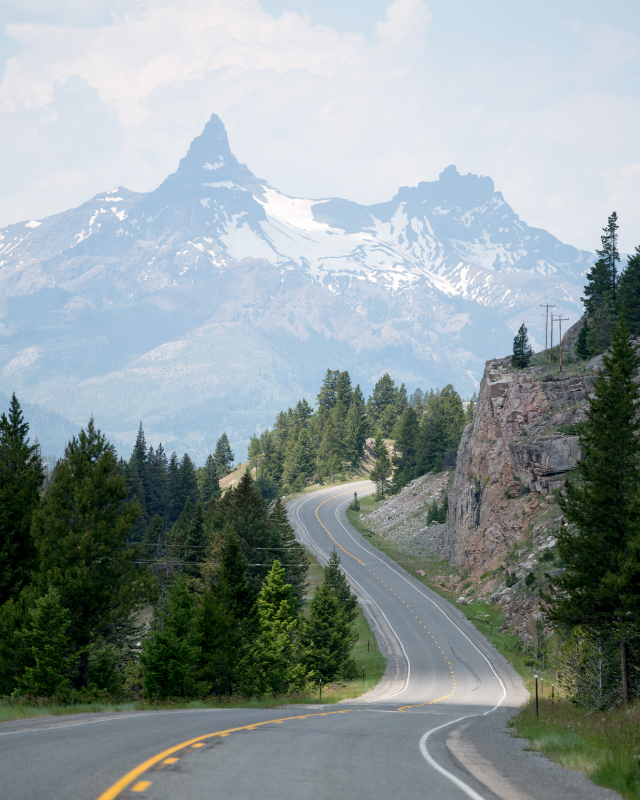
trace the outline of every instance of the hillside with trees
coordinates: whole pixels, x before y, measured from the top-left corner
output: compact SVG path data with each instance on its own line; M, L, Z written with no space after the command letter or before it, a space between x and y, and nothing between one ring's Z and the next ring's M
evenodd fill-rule
M377 382L370 397L365 401L359 385L353 387L348 371L327 370L313 409L305 398L294 407L279 413L272 427L251 438L249 449L249 464L261 492L267 497L304 489L308 484L351 477L362 473L362 461L367 440L374 439L373 452L376 462L372 476L382 487L397 491L409 481L430 471L439 471L454 465L462 431L473 415L473 401L464 412L460 396L451 385L425 394L418 388L409 397L403 383L399 388L387 372Z

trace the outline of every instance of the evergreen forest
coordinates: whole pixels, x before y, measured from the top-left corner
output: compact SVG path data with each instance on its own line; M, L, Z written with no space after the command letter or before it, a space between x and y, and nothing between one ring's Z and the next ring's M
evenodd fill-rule
M404 384L398 386L387 372L377 382L370 397L366 401L358 384L353 388L349 372L329 369L325 375L313 408L306 399L300 400L295 407L279 413L271 428L251 437L249 448L249 464L263 497L268 498L304 489L307 485L345 479L372 469L371 478L377 482L380 494L398 491L411 480L432 471L441 471L454 466L463 429L473 417L473 400L464 411L460 396L451 385L424 393L419 387L409 396Z
M324 579L309 601L306 597L308 561L303 547L298 544L280 501L265 502L249 471L221 496L218 475L228 470L233 456L223 438L205 470L195 470L188 457L164 459L161 449L146 448L142 429L129 463L118 459L114 449L92 421L69 443L51 475L45 474L37 445L30 442L29 427L14 394L8 411L0 419L0 696L50 698L62 703L139 696L152 701L176 698L282 695L328 680L354 677L355 665L350 655L355 639L356 600L347 583L335 552L324 571Z

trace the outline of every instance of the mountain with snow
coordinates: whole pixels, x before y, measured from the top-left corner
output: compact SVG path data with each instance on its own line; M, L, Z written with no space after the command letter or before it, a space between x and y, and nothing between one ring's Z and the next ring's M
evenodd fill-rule
M580 295L593 257L520 220L488 177L460 175L454 166L446 167L437 180L403 188L388 202L365 206L338 197L315 200L286 196L256 176L232 154L223 123L214 114L173 173L153 193L136 193L121 187L99 194L79 207L44 219L23 222L0 229L0 391L47 408L80 427L93 413L99 426L120 442L131 442L141 419L150 440L202 458L225 429L239 449L251 433L271 423L275 413L305 395L312 401L327 367L347 369L366 391L385 370L412 389L454 384L464 396L476 389L486 358L510 351L514 333L524 319L536 344L545 344L540 304L548 301L573 322L581 313Z

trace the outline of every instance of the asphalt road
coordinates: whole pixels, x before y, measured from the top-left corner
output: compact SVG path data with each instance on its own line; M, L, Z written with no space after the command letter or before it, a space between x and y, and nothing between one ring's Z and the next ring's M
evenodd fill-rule
M373 548L348 525L344 510L356 487L363 494L371 484L333 488L297 499L288 510L300 538L323 559L334 547L388 658L388 670L379 686L361 699L332 706L287 707L278 709L196 710L49 718L0 724L0 796L4 800L148 798L152 800L198 800L202 798L325 799L427 798L431 800L456 800L460 798L516 800L596 799L618 797L522 748L527 743L510 736L504 726L525 696L519 680L509 666L461 614Z

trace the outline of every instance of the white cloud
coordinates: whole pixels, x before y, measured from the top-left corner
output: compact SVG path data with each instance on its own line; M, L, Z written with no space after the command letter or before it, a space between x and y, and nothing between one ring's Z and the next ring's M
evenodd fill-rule
M596 247L600 229L614 205L621 218L623 247L632 248L631 215L637 211L637 144L640 133L640 98L616 84L617 78L638 67L638 41L627 31L572 22L565 27L575 46L570 61L530 47L509 60L442 58L447 45L434 39L436 16L422 0L394 0L370 41L360 34L340 34L328 26L314 25L310 16L287 12L274 19L257 0L144 0L136 4L87 3L83 26L77 25L78 0L59 1L54 15L43 2L29 22L7 23L6 31L23 49L8 61L0 91L0 146L13 157L3 160L0 201L0 223L39 217L78 203L108 186L121 184L136 190L151 190L173 169L212 112L219 114L228 128L233 151L259 175L287 193L316 197L338 195L365 202L387 200L399 186L434 179L449 162L466 171L491 175L519 214L531 224L539 224L573 244Z

